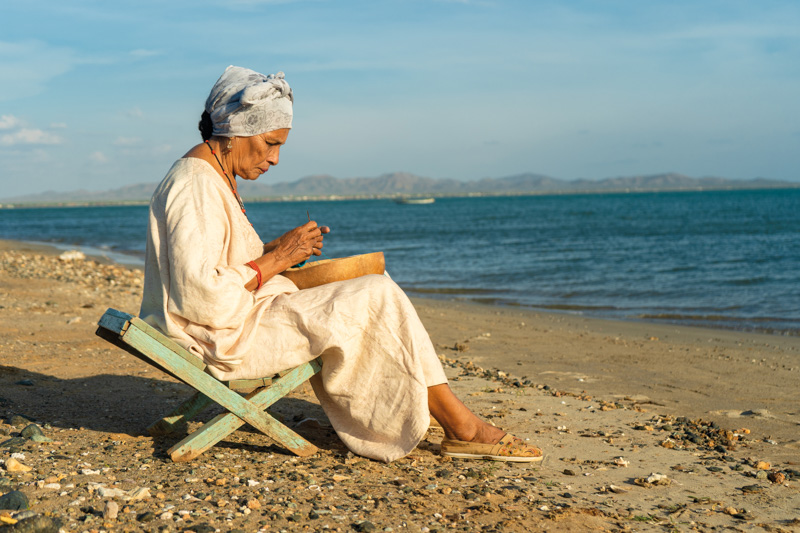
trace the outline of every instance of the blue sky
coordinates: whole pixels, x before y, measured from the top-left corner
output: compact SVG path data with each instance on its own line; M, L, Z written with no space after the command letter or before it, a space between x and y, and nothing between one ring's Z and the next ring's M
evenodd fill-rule
M236 64L266 73L283 70L295 93L295 124L278 166L260 179L271 182L290 181L313 173L355 178L402 170L429 177L471 179L534 172L566 179L607 177L675 171L694 176L761 177L800 181L800 3L793 1L605 1L549 2L492 0L432 1L235 0L217 1L46 1L5 2L0 28L0 198L49 190L106 189L161 179L173 161L199 141L196 125L209 89L228 64Z

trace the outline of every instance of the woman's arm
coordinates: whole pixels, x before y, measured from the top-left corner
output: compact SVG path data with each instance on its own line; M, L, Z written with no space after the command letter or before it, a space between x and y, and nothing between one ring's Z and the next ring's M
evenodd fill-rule
M329 233L330 229L326 226L319 227L314 220L309 222L288 232L280 237L264 245L264 255L254 260L261 272L262 284L274 276L297 264L309 259L313 255L320 255L323 244L323 235ZM256 289L258 285L258 277L254 276L244 287L251 291Z

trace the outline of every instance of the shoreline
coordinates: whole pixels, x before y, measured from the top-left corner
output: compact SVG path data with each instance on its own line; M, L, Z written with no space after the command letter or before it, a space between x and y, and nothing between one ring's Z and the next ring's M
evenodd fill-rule
M436 301L473 304L486 307L556 315L600 320L652 324L658 326L670 327L674 326L769 335L779 337L789 337L800 338L800 327L779 329L780 328L752 326L754 319L733 318L727 323L708 323L715 321L723 321L726 317L694 318L683 319L670 317L659 319L652 316L639 317L635 316L625 317L615 316L601 312L594 313L590 310L557 309L533 306L510 302L496 301L487 302L479 298L456 297L435 291L420 291L407 287L402 287L411 298L423 301ZM10 239L0 239L0 249L36 250L42 253L52 253L73 250L81 251L89 258L108 264L116 264L129 268L141 270L144 266L144 254L127 251L117 252L84 245L39 241L29 241ZM744 322L751 325L736 327L733 322Z
M33 513L61 521L67 530L222 530L265 531L294 530L301 521L316 530L466 531L483 530L526 532L535 529L585 531L634 530L642 531L699 530L786 531L800 525L800 472L798 450L800 344L796 338L593 319L459 302L412 299L443 363L452 389L476 414L544 449L546 460L532 465L451 460L438 454L442 431L432 428L410 456L386 465L354 456L340 444L308 385L273 406L273 413L320 448L312 458L293 458L256 431L240 430L192 463L172 463L166 452L181 436L151 438L143 429L189 395L188 388L94 335L96 321L109 306L135 314L141 297L141 271L87 260L61 261L53 248L0 241L0 399L0 496L14 489L27 495ZM34 442L21 437L22 429L33 420L51 441ZM117 500L119 515L104 512Z

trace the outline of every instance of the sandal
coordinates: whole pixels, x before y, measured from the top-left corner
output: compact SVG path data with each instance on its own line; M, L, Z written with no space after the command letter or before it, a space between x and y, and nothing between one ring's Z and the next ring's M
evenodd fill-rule
M441 455L449 457L467 459L482 459L513 462L538 462L543 460L543 455L540 449L525 443L522 439L507 433L500 441L495 444L475 443L444 438L441 443Z

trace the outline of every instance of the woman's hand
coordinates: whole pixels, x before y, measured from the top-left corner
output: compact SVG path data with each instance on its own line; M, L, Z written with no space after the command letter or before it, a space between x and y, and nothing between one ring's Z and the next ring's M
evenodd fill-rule
M320 256L323 245L323 235L329 233L330 228L326 226L319 227L314 220L309 222L286 233L264 247L266 252L269 245L270 251L278 262L285 263L287 268L307 260L313 255Z
M274 276L283 272L289 268L308 259L312 255L320 255L323 244L323 235L330 232L330 228L326 226L319 227L313 220L308 223L294 229L269 243L264 244L263 249L264 255L254 260L260 271L262 284ZM245 284L245 288L251 291L257 288L259 279L255 276Z

